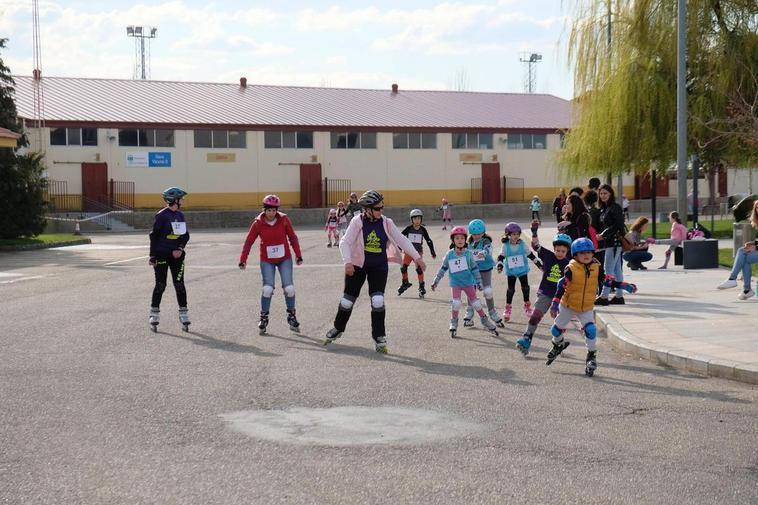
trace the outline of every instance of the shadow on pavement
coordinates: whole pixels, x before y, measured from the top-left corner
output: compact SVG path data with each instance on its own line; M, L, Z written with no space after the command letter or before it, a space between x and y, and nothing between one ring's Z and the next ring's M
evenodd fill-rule
M261 357L280 357L280 354L272 353L263 350L255 346L251 345L240 344L219 339L193 331L185 332L188 336L160 331L157 333L165 335L190 342L196 345L212 349L238 353L251 353Z

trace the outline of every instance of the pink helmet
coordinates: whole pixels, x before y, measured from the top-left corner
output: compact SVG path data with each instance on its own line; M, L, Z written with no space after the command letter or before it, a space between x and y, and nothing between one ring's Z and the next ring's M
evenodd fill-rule
M450 234L451 238L452 238L456 235L463 235L465 238L467 235L467 231L465 227L461 226L456 226L451 229Z
M442 204L448 204L448 200L446 198L442 198Z
M332 215L336 215L337 211L336 209L332 208L329 210L329 214Z
M339 206L337 207L344 207L344 205L345 205L343 201L339 201L337 205Z
M280 198L277 196L273 194L269 194L264 197L263 202L263 206L266 207L271 207L276 208L280 207Z

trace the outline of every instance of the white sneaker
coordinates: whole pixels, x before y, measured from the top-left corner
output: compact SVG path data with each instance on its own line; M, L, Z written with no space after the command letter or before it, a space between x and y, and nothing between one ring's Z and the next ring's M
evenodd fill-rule
M755 292L751 289L747 291L749 292L743 292L738 295L738 299L741 300L746 300L754 296Z
M717 289L727 289L736 287L738 284L736 280L728 279L720 283L717 287Z

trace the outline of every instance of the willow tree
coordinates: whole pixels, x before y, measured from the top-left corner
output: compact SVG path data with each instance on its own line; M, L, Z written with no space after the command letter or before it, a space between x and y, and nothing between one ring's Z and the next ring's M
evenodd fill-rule
M573 125L565 138L565 147L558 160L574 174L618 173L622 172L645 173L652 168L668 168L676 159L676 130L677 2L670 0L574 0L575 13L568 40L569 61L573 69L575 92ZM758 91L754 78L758 63L758 3L754 0L688 0L687 41L688 148L690 153L696 153L710 172L723 162L739 166L758 162L758 150L734 135L727 135L719 129L733 114L736 97L754 97Z

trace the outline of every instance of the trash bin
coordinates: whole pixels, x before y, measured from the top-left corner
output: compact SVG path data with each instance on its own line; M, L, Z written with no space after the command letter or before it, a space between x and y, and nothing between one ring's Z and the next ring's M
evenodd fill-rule
M683 269L689 269L718 268L718 239L703 239L701 240L685 240L683 243Z
M747 242L755 240L756 235L756 231L748 221L744 223L733 223L733 237L734 241L733 248L733 256L736 256L738 250Z

